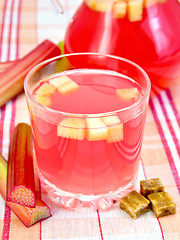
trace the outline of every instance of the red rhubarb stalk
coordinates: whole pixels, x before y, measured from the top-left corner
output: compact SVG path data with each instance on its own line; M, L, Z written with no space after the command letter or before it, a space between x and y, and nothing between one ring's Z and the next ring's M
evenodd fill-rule
M0 62L0 72L2 72L6 70L8 70L6 69L13 65L16 61L19 61L17 60L13 61Z
M0 107L4 104L10 99L23 90L23 88L24 78L29 71L33 67L37 64L49 58L57 56L61 54L59 47L50 41L49 40L45 40L40 44L33 50L25 56L17 61L16 61L9 67L4 71L0 73Z
M35 184L34 179L33 156L33 151L32 140L31 129L29 125L25 123L19 123L15 128L12 135L10 140L9 151L8 163L7 182L7 192L6 199L7 201L17 203L29 207L35 207Z
M34 208L26 207L15 203L9 202L7 202L8 205L18 218L23 222L26 227L29 227L33 225L38 222L48 218L52 215L51 214L49 207L42 201L40 197L37 197L36 199L36 203ZM0 193L5 200L6 198L6 192L7 166L7 162L0 154Z

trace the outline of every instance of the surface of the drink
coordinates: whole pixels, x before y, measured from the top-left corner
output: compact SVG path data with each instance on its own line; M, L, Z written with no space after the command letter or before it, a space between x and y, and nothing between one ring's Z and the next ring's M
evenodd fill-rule
M139 84L133 80L121 74L119 74L113 71L105 70L80 69L78 70L73 70L52 76L48 79L39 83L35 88L33 94L35 97L38 90L45 82L50 83L54 78L54 80L64 75L70 78L73 82L77 83L79 87L73 93L67 94L63 94L57 90L51 95L51 108L64 112L79 114L94 114L110 112L119 110L128 106L139 100L142 96L142 90ZM137 93L135 97L128 99L119 98L116 91L118 89L137 89Z

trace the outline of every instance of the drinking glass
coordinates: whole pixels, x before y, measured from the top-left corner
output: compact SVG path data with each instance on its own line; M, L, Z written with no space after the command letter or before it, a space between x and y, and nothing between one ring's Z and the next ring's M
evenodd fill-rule
M30 117L35 151L39 174L42 186L56 202L67 208L74 208L82 206L106 209L112 206L114 200L118 200L135 182L137 177L140 160L140 154L143 138L143 134L150 91L150 81L148 75L136 64L128 60L115 56L93 53L75 53L60 56L44 61L33 68L26 77L24 86ZM38 95L40 91L38 90L43 84L50 85L56 80L60 81L65 78L68 78L72 85L76 87L75 91L65 94L61 92L62 88L58 88L50 95ZM51 103L39 101L39 96L43 99L49 99ZM63 89L67 90L67 85L63 85Z

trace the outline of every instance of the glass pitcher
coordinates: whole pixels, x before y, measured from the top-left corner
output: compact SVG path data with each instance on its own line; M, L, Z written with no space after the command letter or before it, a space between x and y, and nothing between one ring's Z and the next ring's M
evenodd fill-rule
M152 94L157 94L168 87L175 80L180 76L180 3L176 0L84 0L76 11L69 24L66 32L64 41L65 53L82 52L96 52L120 56L128 59L140 65L148 74L152 83Z

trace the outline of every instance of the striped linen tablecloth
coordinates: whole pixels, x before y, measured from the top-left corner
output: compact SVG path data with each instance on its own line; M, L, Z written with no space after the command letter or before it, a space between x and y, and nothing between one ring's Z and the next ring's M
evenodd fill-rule
M157 219L151 211L143 215L135 220L131 218L124 212L120 210L118 204L115 204L113 208L107 211L97 211L92 209L84 208L73 210L68 210L58 207L51 202L46 194L42 192L42 197L52 210L52 217L27 229L8 207L0 195L0 236L2 236L2 240L39 240L51 239L72 240L180 240L180 81L177 81L168 89L159 96L150 100L148 110L142 154L142 158L139 175L139 179L143 179L156 177L160 177L166 189L173 197L177 205L177 214ZM58 43L64 36L65 30L70 18L81 1L79 0L67 0L61 1L66 13L62 15L57 15L53 10L49 0L0 0L0 62L14 60L23 56L45 39L51 39L54 43ZM8 153L9 137L15 125L20 122L29 122L28 114L24 94L22 93L10 101L0 109L0 153L7 159Z

